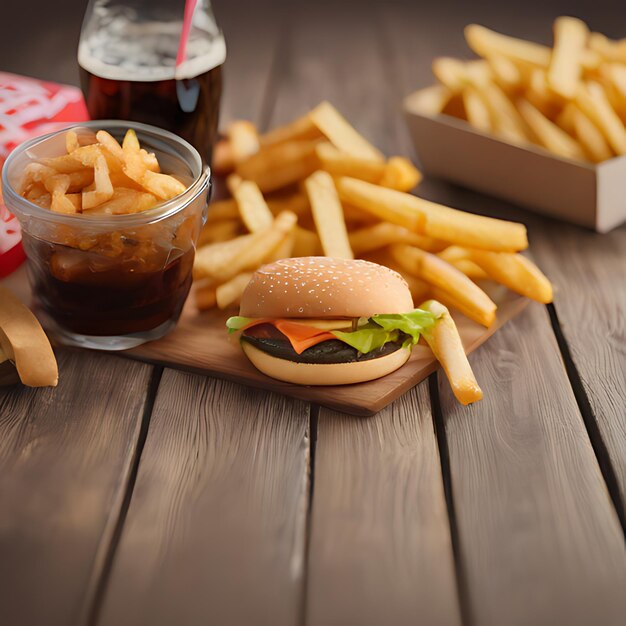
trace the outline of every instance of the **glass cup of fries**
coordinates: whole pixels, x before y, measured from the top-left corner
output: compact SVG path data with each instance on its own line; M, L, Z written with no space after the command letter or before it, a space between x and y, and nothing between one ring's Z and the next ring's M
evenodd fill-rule
M190 289L197 237L206 217L211 176L196 149L174 134L152 126L122 121L94 121L73 129L79 145L87 146L97 131L104 131L119 141L132 128L138 141L137 154L156 159L155 168L161 167L168 175L156 174L158 182L171 183L177 189L168 200L160 201L132 181L123 188L117 187L113 175L113 197L99 209L73 213L54 210L55 188L50 181L42 181L46 189L52 188L52 207L48 208L24 197L20 191L29 163L51 163L59 155L70 156L67 131L60 131L26 142L13 151L5 165L2 180L5 203L20 221L35 302L47 325L63 343L105 350L126 349L163 336L176 324ZM83 188L83 210L86 189L97 197L100 193L97 166L93 166L92 185ZM60 194L65 202L80 194L71 194L71 187ZM98 150L101 144L91 141L90 150ZM154 206L143 204L150 197Z

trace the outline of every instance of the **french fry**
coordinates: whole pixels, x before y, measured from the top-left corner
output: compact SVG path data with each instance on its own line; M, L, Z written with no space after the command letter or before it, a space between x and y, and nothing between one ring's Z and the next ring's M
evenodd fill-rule
M384 157L380 151L372 145L350 125L344 117L328 102L323 101L309 113L309 118L328 140L340 150L357 157L380 161L384 161Z
M224 176L233 171L235 164L230 142L226 139L220 139L215 145L213 149L211 168L213 174L220 176Z
M377 186L367 182L347 177L341 177L336 180L337 189L341 200L353 204L358 208L386 221L403 226L414 232L420 233L424 232L425 218L423 214L402 203L394 202L388 202L389 198L396 199L395 195L389 194L400 194L401 192Z
M449 57L439 57L434 60L432 66L433 75L453 94L460 94L466 86L471 85L480 87L491 80L491 72L488 64L485 60L463 61Z
M555 118L555 123L562 129L571 135L575 137L574 119L575 111L579 110L573 102L570 102L565 105Z
M551 283L532 261L520 254L502 253L472 250L468 257L479 266L494 280L504 285L515 292L542 303L550 303L553 299L553 291Z
M255 237L255 234L247 234L227 241L214 243L204 246L197 251L194 260L193 275L194 279L213 278L223 273L236 257L251 244Z
M546 117L527 100L521 99L517 102L518 109L522 116L537 138L540 144L547 149L560 156L567 158L581 160L587 160L584 153L578 142Z
M489 277L485 271L470 259L460 259L453 261L448 261L451 265L464 274L473 281L484 280L488 279Z
M504 35L477 24L471 24L465 27L465 37L469 47L481 57L486 58L495 55L502 56L509 59L524 69L535 67L546 69L550 66L552 50L547 46ZM584 49L581 64L585 70L593 70L597 68L601 58L594 50Z
M141 183L145 190L163 200L168 200L184 192L186 189L185 185L172 176L154 172L150 170L146 170Z
M593 122L581 111L576 106L572 105L571 112L571 122L573 132L584 149L591 161L596 162L601 162L609 159L613 157L613 152L604 136Z
M228 199L212 202L208 207L206 224L210 224L212 222L231 219L236 219L239 215L239 210L237 204L234 199Z
M221 309L225 309L231 306L238 305L242 295L252 276L251 272L243 272L217 287L215 290L216 305Z
M432 312L439 316L434 326L424 333L424 337L436 358L440 362L449 381L453 392L458 401L465 405L481 400L484 395L476 380L468 360L456 325L447 308L439 302L432 300L421 303L419 308Z
M457 310L469 319L474 321L479 324L488 327L493 323L491 317L473 307L468 307L466 303L457 299L453 294L437 287L431 286L429 296L445 305L447 308Z
M213 284L207 284L206 286L202 286L195 289L195 299L196 307L201 311L208 310L215 307L217 303L216 289Z
M611 40L601 33L594 32L589 35L588 43L589 49L594 51L600 55L605 60L622 64L626 64L626 39L622 39L617 41Z
M247 229L251 232L257 232L269 227L272 223L274 218L257 184L251 181L241 181L232 191L233 196L237 204L241 218Z
M576 98L576 103L580 108L601 131L614 151L619 155L626 154L626 130L617 113L613 110L601 85L594 82L590 82L585 85L579 86Z
M474 281L487 279L488 275L481 268L468 258L469 254L467 250L458 246L449 246L437 253L437 256L452 265Z
M359 230L352 231L349 235L350 246L356 255L364 254L387 246L394 243L406 243L427 251L434 252L440 251L446 244L442 242L417 234L401 226L387 222L382 222L375 225L362 228Z
M528 245L526 227L522 224L476 215L440 205L412 195L388 189L381 188L364 181L342 177L337 182L340 197L356 206L372 213L384 220L404 226L420 234L424 234L432 238L463 246L482 249L513 252L525 249Z
M310 204L308 198L304 193L296 192L297 193L283 194L270 196L266 196L266 201L269 208L273 215L276 215L283 211L290 211L294 213L298 216L299 221L306 216L310 214Z
M90 168L82 168L80 164L75 164L75 169L72 171L61 172L50 166L36 162L31 162L26 166L20 186L20 193L25 193L35 184L39 184L45 186L45 182L48 178L62 174L68 177L68 188L66 192L74 192L94 182L94 171Z
M319 255L321 252L321 244L318 234L298 226L294 227L294 239L292 253L294 257L315 256Z
M403 157L395 156L389 158L385 166L384 174L378 183L383 187L387 187L401 191L409 191L416 187L422 179L422 175L412 162Z
M235 173L232 173L226 177L226 186L231 195L234 194L235 189L240 185L243 180L242 177Z
M468 122L475 128L483 132L490 132L492 128L491 116L488 107L475 88L470 85L464 89L462 94L464 106Z
M136 132L132 129L128 129L124 137L122 144L122 148L124 159L128 151L137 152L137 154L140 150L140 144L137 137Z
M76 193L80 191L85 187L93 183L94 183L94 170L90 169L82 169L66 174L69 176L70 182L68 189L68 193Z
M374 183L379 183L385 173L387 165L379 160L357 157L341 151L329 142L322 142L316 145L316 155L320 162L321 169L336 177L339 176L348 176L368 181Z
M428 116L433 116L442 113L453 95L451 91L442 85L436 84L417 91L413 93L405 99L405 106L416 113Z
M374 215L363 210L345 201L342 201L343 211L346 222L351 228L362 228L362 227L379 223L379 219Z
M497 55L507 58L517 63L544 68L548 67L551 57L551 50L546 46L500 34L485 27L476 24L472 24L465 27L465 38L470 48L480 56L485 57Z
M54 169L57 173L66 174L75 172L81 168L86 169L93 166L91 162L87 166L83 166L82 162L75 156L76 150L74 153L57 157L43 158L38 160L38 162L29 164L26 169L33 165L39 164Z
M531 141L526 125L522 117L511 101L502 89L494 83L488 83L479 92L483 99L489 111L490 115L496 134L513 143L525 144Z
M469 258L469 252L465 248L458 246L451 245L453 246L448 246L444 249L438 252L437 256L450 263L452 263L459 260L463 260Z
M285 211L277 216L269 227L263 230L250 234L242 246L241 241L243 237L230 241L206 246L198 251L194 264L194 275L198 277L211 277L220 282L225 282L243 272L257 269L263 262L282 241L287 234L292 231L297 221L295 214ZM234 242L239 242L231 247L227 245ZM224 246L216 251L215 246ZM212 248L211 253L204 252Z
M438 288L448 292L467 309L475 312L475 318L480 318L487 327L495 320L496 304L475 283L461 272L445 261L435 255L405 244L394 244L390 248L392 254L395 259L405 270Z
M504 56L496 54L493 54L486 57L486 60L490 66L494 81L503 89L508 92L517 90L523 86L525 81L525 73L510 59Z
M101 130L96 133L96 138L99 143L104 147L117 159L123 164L124 159L124 155L122 147L119 143L111 134L103 130Z
M626 65L614 63L604 64L601 69L601 77L609 100L611 105L622 121L626 123Z
M102 214L117 215L135 213L143 211L153 207L159 202L154 195L148 193L121 187L114 189L110 199L101 203L94 207L85 207L83 204L83 209L91 214Z
M56 386L58 382L58 368L56 359L48 338L34 315L8 288L0 287L0 351L4 357L12 362L23 384L32 387ZM3 415L11 414L4 410Z
M227 130L227 134L229 141L233 160L235 164L239 163L243 161L259 151L260 147L259 137L255 126L251 122L243 120L239 120L231 123Z
M554 92L549 88L546 70L535 68L529 73L529 82L525 94L526 99L545 116L551 119L555 117L558 112L561 105L561 97L555 97Z
M40 190L32 189L23 196L25 197L30 201L39 206L46 209L51 209L51 194L47 192L44 187L43 194Z
M297 142L305 142L314 141L322 138L323 134L313 121L308 114L297 119L286 125L278 127L260 136L259 141L262 148L266 148L284 143Z
M342 207L332 177L326 172L320 170L308 177L304 183L308 196L313 216L324 254L331 257L352 259L354 256L349 243Z
M295 239L295 228L292 231L288 233L278 245L269 255L264 261L266 263L270 263L275 261L292 257Z
M71 130L66 132L65 136L66 148L66 152L69 154L74 150L79 148L80 146L77 133Z
M318 166L315 148L316 142L297 142L293 141L281 143L264 149L236 166L236 171L242 178L257 183L262 192L270 192L295 183L309 176Z
M51 203L50 208L53 212L69 214L75 214L77 211L74 204L66 195L70 183L69 175L65 174L58 174L44 178L44 185L51 195Z
M233 239L239 233L240 227L240 222L236 219L226 219L224 220L207 222L200 233L197 243L198 248L208 244L226 241Z
M415 306L425 298L426 298L431 291L432 287L430 284L414 276L407 272L403 272L399 270L395 270L401 274L407 283Z
M588 27L581 20L571 17L562 16L556 19L554 25L554 46L547 75L548 84L554 92L566 99L572 99L577 92L582 74L582 63L585 46L589 35Z
M140 151L140 146L135 132L130 128L126 134L122 143L124 163L123 170L126 175L144 188L144 190L154 195L161 200L168 200L184 192L186 188L181 182L171 176L155 172L149 169ZM83 205L86 209L85 200L83 198ZM97 169L95 177L97 178Z

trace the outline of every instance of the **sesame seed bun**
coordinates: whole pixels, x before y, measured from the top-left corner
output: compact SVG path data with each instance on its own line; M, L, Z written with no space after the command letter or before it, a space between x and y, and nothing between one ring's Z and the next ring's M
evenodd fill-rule
M246 355L255 367L266 375L279 380L295 384L316 386L323 385L343 385L364 382L382 377L400 368L409 359L411 352L410 348L401 348L387 355L374 359L356 362L324 364L300 363L278 358L267 353L244 341L242 347Z
M378 314L406 313L414 308L408 285L401 275L386 267L363 260L350 260L325 257L301 257L281 260L262 267L254 274L242 296L239 315L247 317L298 318L368 317Z

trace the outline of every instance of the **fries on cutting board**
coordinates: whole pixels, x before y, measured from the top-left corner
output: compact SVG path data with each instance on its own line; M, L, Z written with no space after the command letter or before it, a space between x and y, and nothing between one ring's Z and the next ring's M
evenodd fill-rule
M439 83L419 91L411 96L411 106L416 112L430 116L441 113L464 119L477 130L517 145L537 145L559 156L574 160L598 163L626 153L626 39L614 41L599 33L590 32L586 24L577 18L562 16L554 21L554 42L552 48L495 32L476 23L465 27L465 37L469 47L481 59L465 60L443 57L433 60L433 73Z
M453 307L486 328L494 322L497 306L479 284L488 279L542 303L552 299L550 282L528 258L519 254L528 247L526 228L521 224L472 214L425 200L408 193L421 181L421 173L403 156L386 157L354 128L330 103L324 101L309 113L284 126L260 134L250 122L234 121L215 150L213 169L225 175L231 197L211 204L194 263L195 302L199 310L236 307L252 272L265 263L292 256L326 255L341 258L362 258L384 264L404 275L416 304L422 303L440 315L440 320L427 340L436 358L440 360L458 399L466 405L483 397L467 362L456 326L446 307ZM477 102L475 117L489 117L489 104L484 104L480 89L490 81L491 65L484 60L468 66L458 62L440 64L440 72L456 83L454 95L444 85L431 88L419 97L434 110L464 92L465 80L472 83L471 97ZM510 103L508 133L526 139L523 115ZM511 83L518 79L517 65L503 55L498 62L499 73ZM499 85L492 92L493 101L508 97Z

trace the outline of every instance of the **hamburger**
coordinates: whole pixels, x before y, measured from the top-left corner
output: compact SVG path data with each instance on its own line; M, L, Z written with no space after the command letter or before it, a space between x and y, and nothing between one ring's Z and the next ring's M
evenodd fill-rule
M239 315L226 321L229 333L239 332L242 349L254 366L268 376L287 382L306 385L339 385L363 382L384 376L400 368L409 359L411 350L422 334L434 325L437 316L432 312L414 308L408 285L401 275L386 267L363 260L349 260L324 257L302 257L281 260L262 267L253 275L242 296Z

